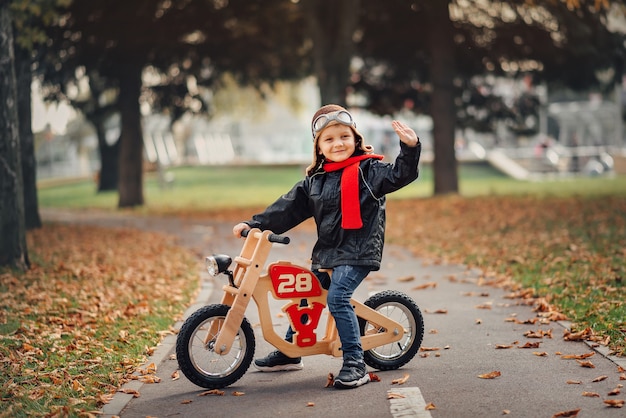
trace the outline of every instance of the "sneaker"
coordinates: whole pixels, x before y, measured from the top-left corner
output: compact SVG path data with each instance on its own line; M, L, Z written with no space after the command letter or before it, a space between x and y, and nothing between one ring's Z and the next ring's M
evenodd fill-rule
M343 366L339 374L334 380L334 387L344 389L355 388L364 385L370 381L370 375L367 373L365 365L363 361L348 359L343 362Z
M295 371L303 369L303 364L301 357L293 358L287 356L280 351L276 350L265 357L254 361L254 364L257 369L264 372L285 371Z

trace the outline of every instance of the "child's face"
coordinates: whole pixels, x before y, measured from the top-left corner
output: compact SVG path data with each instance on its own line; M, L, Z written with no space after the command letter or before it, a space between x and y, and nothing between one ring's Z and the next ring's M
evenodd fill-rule
M327 160L334 162L342 162L349 158L354 154L356 147L355 135L352 129L348 126L340 124L335 124L327 127L323 130L318 140L318 145L319 151L325 158Z

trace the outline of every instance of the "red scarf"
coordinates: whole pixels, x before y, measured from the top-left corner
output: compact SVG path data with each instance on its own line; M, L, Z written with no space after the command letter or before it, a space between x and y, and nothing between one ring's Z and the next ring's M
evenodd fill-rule
M341 195L342 229L359 229L363 226L360 209L359 184L359 176L358 171L360 161L371 158L378 159L383 159L383 156L374 154L363 154L365 155L353 156L342 162L328 162L324 163L323 168L326 172L338 171L344 168L341 179Z

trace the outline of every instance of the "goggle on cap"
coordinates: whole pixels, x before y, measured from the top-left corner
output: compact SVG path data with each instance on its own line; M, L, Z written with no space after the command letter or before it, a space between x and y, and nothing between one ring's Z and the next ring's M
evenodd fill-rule
M338 105L330 104L320 108L313 116L311 126L313 138L313 142L316 143L319 135L323 129L330 125L339 123L352 128L356 137L362 141L363 137L356 128L356 123L350 113L344 108Z

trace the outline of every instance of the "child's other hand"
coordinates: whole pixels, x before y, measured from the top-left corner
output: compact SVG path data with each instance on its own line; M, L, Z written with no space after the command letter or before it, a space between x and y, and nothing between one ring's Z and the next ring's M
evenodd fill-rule
M250 228L250 226L248 224L244 223L239 223L233 227L233 233L235 237L240 238L241 236L242 231L251 229Z
M394 130L397 134L402 142L411 147L415 147L419 143L419 139L417 135L414 130L404 123L396 120L392 121L392 126Z

